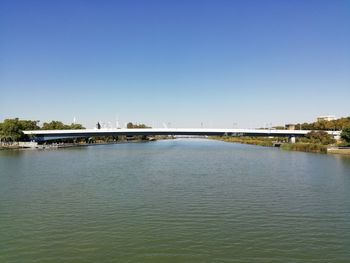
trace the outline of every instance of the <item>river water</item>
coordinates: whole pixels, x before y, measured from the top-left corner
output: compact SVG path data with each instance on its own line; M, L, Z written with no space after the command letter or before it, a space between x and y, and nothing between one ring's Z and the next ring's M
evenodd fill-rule
M350 262L350 158L326 155L284 151L277 149L197 139L180 139L174 140L143 143L131 143L53 150L0 151L0 262Z

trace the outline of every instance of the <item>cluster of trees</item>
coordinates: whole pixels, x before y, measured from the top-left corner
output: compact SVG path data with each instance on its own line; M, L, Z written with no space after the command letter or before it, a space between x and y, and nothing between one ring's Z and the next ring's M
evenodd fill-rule
M152 128L150 127L149 127L144 124L133 124L132 122L128 122L130 123L127 123L127 127L128 129L139 128Z
M321 131L332 130L342 130L341 137L345 143L350 144L350 117L345 117L334 120L328 121L324 120L311 123L299 123L294 126L298 130L312 130L306 137L298 139L300 140L298 141L326 145L334 143L334 139L329 135L325 132ZM274 129L285 129L285 127L281 126L275 126Z
M336 141L333 137L326 132L324 131L310 131L304 138L300 138L299 141L304 142L315 144L329 145L335 143Z
M296 129L307 130L342 130L347 127L350 127L350 117L345 117L334 120L328 121L323 120L311 123L304 123L296 124Z
M43 123L42 129L45 130L61 130L78 129L86 129L80 124L73 123L69 125L67 125L65 124L60 121L52 121L48 123Z
M346 143L350 144L350 126L348 127L347 127L342 130L341 137Z
M327 121L323 120L312 123L306 123L298 124L296 125L296 129L307 130L316 130L320 131L327 130L340 130L342 131L341 136L342 140L348 144L350 144L350 117L344 117L335 120ZM314 132L314 131L309 133L305 138L313 143L319 143L325 145L335 143L331 141L334 139L326 133L318 132Z
M299 142L303 142L307 143L318 144L327 145L334 144L336 141L333 137L326 132L324 131L311 131L304 137L298 139ZM341 138L345 144L346 145L350 145L350 126L345 128L344 128L341 133Z
M43 124L42 128L38 125L40 121L26 120L21 120L16 118L14 119L5 119L0 125L0 141L9 141L7 142L19 141L28 139L23 133L23 131L28 130L37 130L44 129L42 130L64 129L85 129L81 124L76 124L66 125L59 121L52 121L48 123Z
M27 130L36 130L41 128L38 125L38 121L24 120L20 120L17 118L13 119L5 119L3 123L0 123L0 140L3 141L18 141L22 139L25 137L22 131Z

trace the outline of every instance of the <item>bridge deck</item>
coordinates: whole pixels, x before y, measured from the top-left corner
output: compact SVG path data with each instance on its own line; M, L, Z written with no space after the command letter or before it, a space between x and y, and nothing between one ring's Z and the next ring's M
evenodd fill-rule
M93 137L91 136L114 136L127 135L131 136L144 135L196 135L219 136L223 135L234 136L258 136L293 137L299 137L304 136L311 131L309 130L285 130L263 129L209 129L199 128L195 129L191 128L156 128L134 129L120 129L112 128L108 129L104 128L105 129L90 129L68 130L44 130L24 131L24 134L45 140L64 138ZM326 131L331 135L336 136L340 136L340 131Z

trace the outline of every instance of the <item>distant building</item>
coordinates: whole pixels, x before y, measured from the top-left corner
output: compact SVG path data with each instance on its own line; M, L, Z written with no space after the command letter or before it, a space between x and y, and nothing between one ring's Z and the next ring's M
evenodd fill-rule
M294 124L286 124L285 126L286 130L295 130L295 126L297 125Z
M330 115L326 116L321 116L317 117L317 121L319 122L320 121L329 121L336 120L336 117L333 115Z

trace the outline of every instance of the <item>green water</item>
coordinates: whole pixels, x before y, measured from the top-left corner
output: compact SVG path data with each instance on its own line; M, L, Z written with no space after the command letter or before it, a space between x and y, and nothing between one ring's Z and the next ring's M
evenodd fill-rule
M276 149L204 140L186 140L134 143L54 150L0 151L0 262L350 262L350 158L317 154L283 151Z

